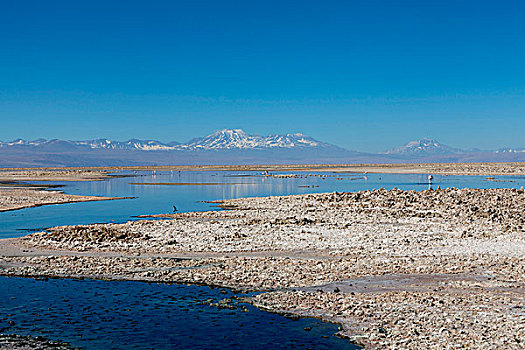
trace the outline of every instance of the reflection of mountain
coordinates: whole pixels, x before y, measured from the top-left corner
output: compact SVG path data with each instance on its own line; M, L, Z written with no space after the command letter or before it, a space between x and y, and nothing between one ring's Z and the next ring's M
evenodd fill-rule
M364 153L347 150L334 145L322 142L300 133L292 134L263 136L259 135L250 135L239 129L227 129L217 131L204 137L193 139L185 143L172 142L164 143L154 140L144 140L132 139L123 142L104 139L77 141L50 140L40 139L29 141L19 139L9 142L0 142L0 167L41 166L98 166L147 165L216 164L323 163L388 163L411 162L444 162L525 161L525 150L507 148L496 151L464 150L444 145L435 140L427 139L412 141L405 145L380 154Z

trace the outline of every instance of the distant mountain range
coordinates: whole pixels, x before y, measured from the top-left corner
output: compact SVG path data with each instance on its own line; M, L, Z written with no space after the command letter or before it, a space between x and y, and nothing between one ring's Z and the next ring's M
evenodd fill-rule
M18 139L10 142L4 142L0 141L0 147L18 146L33 147L38 147L62 144L65 147L70 146L87 147L93 149L106 149L156 151L183 150L222 150L226 149L231 150L235 149L240 150L255 149L259 150L284 148L288 149L297 148L317 148L332 149L340 147L318 141L308 136L298 133L294 134L262 136L258 135L250 135L239 129L223 129L215 132L205 137L193 139L186 143L180 143L175 141L167 143L163 143L155 140L146 140L132 139L123 142L119 141L113 141L106 139L100 139L80 141L68 141L39 139L32 141L27 141L22 139Z
M463 153L467 151L455 148L442 144L436 140L432 139L427 139L425 138L420 140L408 142L406 145L396 148L390 150L384 153L389 154L416 155L425 155L448 154Z
M150 150L171 150L175 149L171 143L168 144L164 144L158 141L152 140L144 140L132 139L123 142L117 141L112 141L105 139L100 139L80 141L64 141L56 139L51 140L39 139L31 141L27 141L22 139L18 139L10 142L4 142L0 141L0 147L11 147L15 146L22 147L61 147L65 148L78 147L84 147L92 149L111 149L115 150L120 149L132 149L149 151Z
M493 151L481 150L476 148L474 149L464 149L456 148L443 144L436 140L424 138L424 139L409 142L403 146L389 150L384 154L420 156L425 157L432 155L452 155L469 154L473 155L480 154L518 154L525 153L525 148L503 148Z
M503 148L495 151L465 150L449 146L432 139L420 139L382 153L368 153L352 151L327 143L299 133L291 134L262 136L248 134L239 129L223 129L201 138L196 138L184 143L174 141L166 143L154 140L131 139L126 141L115 141L104 139L77 141L51 140L39 139L31 141L20 139L8 142L0 142L0 167L29 166L85 166L108 165L156 165L207 164L303 163L384 163L407 162L471 162L494 161L525 161L525 149Z

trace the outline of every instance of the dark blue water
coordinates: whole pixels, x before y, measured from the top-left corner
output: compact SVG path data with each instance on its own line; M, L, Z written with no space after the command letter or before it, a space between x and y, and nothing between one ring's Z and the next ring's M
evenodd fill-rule
M0 333L36 336L67 342L73 346L94 349L215 349L219 348L238 349L302 348L321 349L358 349L348 341L331 335L337 332L338 326L315 319L303 318L295 320L259 310L247 304L234 303L235 309L220 309L201 302L206 301L216 302L225 298L242 297L247 295L236 295L229 290L204 287L136 282L57 279L42 280L0 277Z
M179 211L217 210L217 208L201 201L209 201L244 197L361 190L383 188L390 189L394 188L422 190L428 188L427 175L399 174L354 174L315 173L326 177L310 176L303 178L281 178L265 177L256 172L176 172L138 173L136 177L115 178L104 181L66 183L62 190L70 194L128 197L138 197L134 199L54 205L0 213L0 238L24 236L30 230L60 225L84 224L103 222L123 222L134 219L134 215L170 213L175 205ZM497 182L487 180L485 176L434 176L433 187L450 187L501 188L505 187L518 188L525 185L525 177L521 176L496 177ZM228 183L224 185L190 186L157 186L129 185L133 182L151 183L155 182L184 183Z

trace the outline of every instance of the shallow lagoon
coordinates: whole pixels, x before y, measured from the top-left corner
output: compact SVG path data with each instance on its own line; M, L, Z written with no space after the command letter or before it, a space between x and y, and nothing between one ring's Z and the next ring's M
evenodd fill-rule
M107 222L124 222L135 219L136 215L170 213L175 205L179 212L209 210L219 210L215 205L203 202L235 198L260 196L314 193L340 191L355 191L382 188L391 189L393 188L423 190L428 188L427 174L382 174L318 173L295 173L307 177L293 178L266 177L257 172L216 172L206 171L184 172L169 172L153 172L125 173L134 177L111 178L105 181L77 182L66 183L60 190L70 194L94 195L115 197L137 197L133 199L53 205L0 213L0 238L20 237L31 231L53 226ZM519 188L525 185L525 176L500 176L490 181L484 176L437 176L433 180L433 188L441 187L508 188ZM213 183L217 185L134 185L129 183Z

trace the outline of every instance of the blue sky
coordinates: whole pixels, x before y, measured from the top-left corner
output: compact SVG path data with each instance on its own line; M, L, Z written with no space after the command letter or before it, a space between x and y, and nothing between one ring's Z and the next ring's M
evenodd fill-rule
M423 137L431 137L454 146L469 148L525 147L525 1L121 1L45 1L1 0L0 8L0 140L46 138L76 139L107 138L118 140L137 138L184 141L223 128L241 128L250 133L262 134L299 132L351 149L366 151L380 151Z

